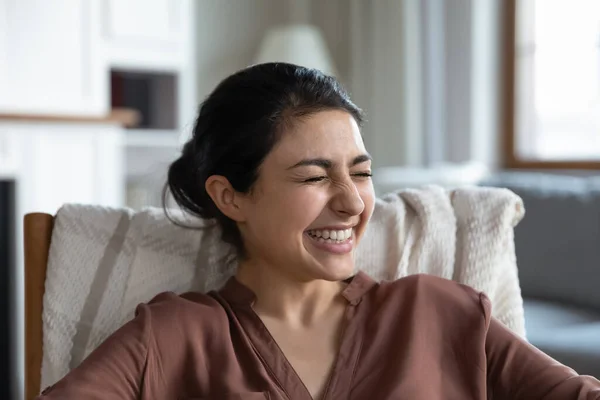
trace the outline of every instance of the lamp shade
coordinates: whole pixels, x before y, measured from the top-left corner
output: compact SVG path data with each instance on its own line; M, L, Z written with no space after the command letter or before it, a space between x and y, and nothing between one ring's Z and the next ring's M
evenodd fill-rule
M255 63L276 62L284 62L317 69L328 75L336 76L337 74L332 58L328 50L324 39L319 29L310 25L286 25L269 30L262 42L257 56L255 59Z

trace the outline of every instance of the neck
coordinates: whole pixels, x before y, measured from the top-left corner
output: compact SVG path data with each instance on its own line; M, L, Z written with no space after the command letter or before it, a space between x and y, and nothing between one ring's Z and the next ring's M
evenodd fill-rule
M253 307L256 313L263 317L276 319L294 326L311 326L330 314L332 308L345 304L346 300L340 295L346 285L344 282L319 280L303 280L285 273L283 269L270 267L263 263L259 264L248 261L240 263L235 278L254 292L256 296L256 301Z

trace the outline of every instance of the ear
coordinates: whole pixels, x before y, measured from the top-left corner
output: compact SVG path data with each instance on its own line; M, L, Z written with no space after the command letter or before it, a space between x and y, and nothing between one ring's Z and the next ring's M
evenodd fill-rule
M240 201L240 194L236 192L228 180L228 179L223 176L217 175L212 175L205 181L205 189L215 204L224 215L237 222L243 222L245 218L242 211Z

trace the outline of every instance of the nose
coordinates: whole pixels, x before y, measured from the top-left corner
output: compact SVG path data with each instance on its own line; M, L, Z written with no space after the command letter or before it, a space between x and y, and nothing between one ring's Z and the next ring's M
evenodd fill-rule
M360 195L360 193L354 182L350 178L345 181L337 185L336 192L332 200L332 206L334 211L339 214L346 216L355 216L360 214L364 211L365 205Z

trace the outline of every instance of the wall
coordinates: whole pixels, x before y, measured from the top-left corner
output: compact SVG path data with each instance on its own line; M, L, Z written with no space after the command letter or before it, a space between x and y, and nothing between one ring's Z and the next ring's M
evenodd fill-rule
M197 76L198 98L201 102L222 79L234 72L251 64L266 30L270 27L285 23L289 17L285 1L276 0L212 1L197 1L196 39L197 59Z
M217 83L230 74L251 64L263 38L269 28L290 22L310 22L321 28L340 74L340 80L347 84L350 73L350 62L349 19L350 11L346 0L332 0L325 2L318 0L298 0L289 2L280 0L246 0L238 2L204 1L197 3L197 54L198 90L200 100L207 96Z
M381 0L376 3L359 0L353 0L347 3L350 8L349 41L351 45L350 73L349 86L355 102L367 112L367 122L363 130L363 136L367 147L374 159L373 165L377 168L382 166L415 164L420 161L420 147L421 137L412 133L420 130L419 120L411 117L419 114L418 96L413 97L412 83L419 72L412 64L405 63L405 53L407 49L419 49L413 35L407 34L415 26L402 2L391 0Z
M352 50L353 46L350 35L351 30L350 21L351 10L348 4L348 0L312 0L310 3L310 10L309 21L320 28L327 42L328 47L335 62L338 73L338 79L350 90L350 86L352 55Z

